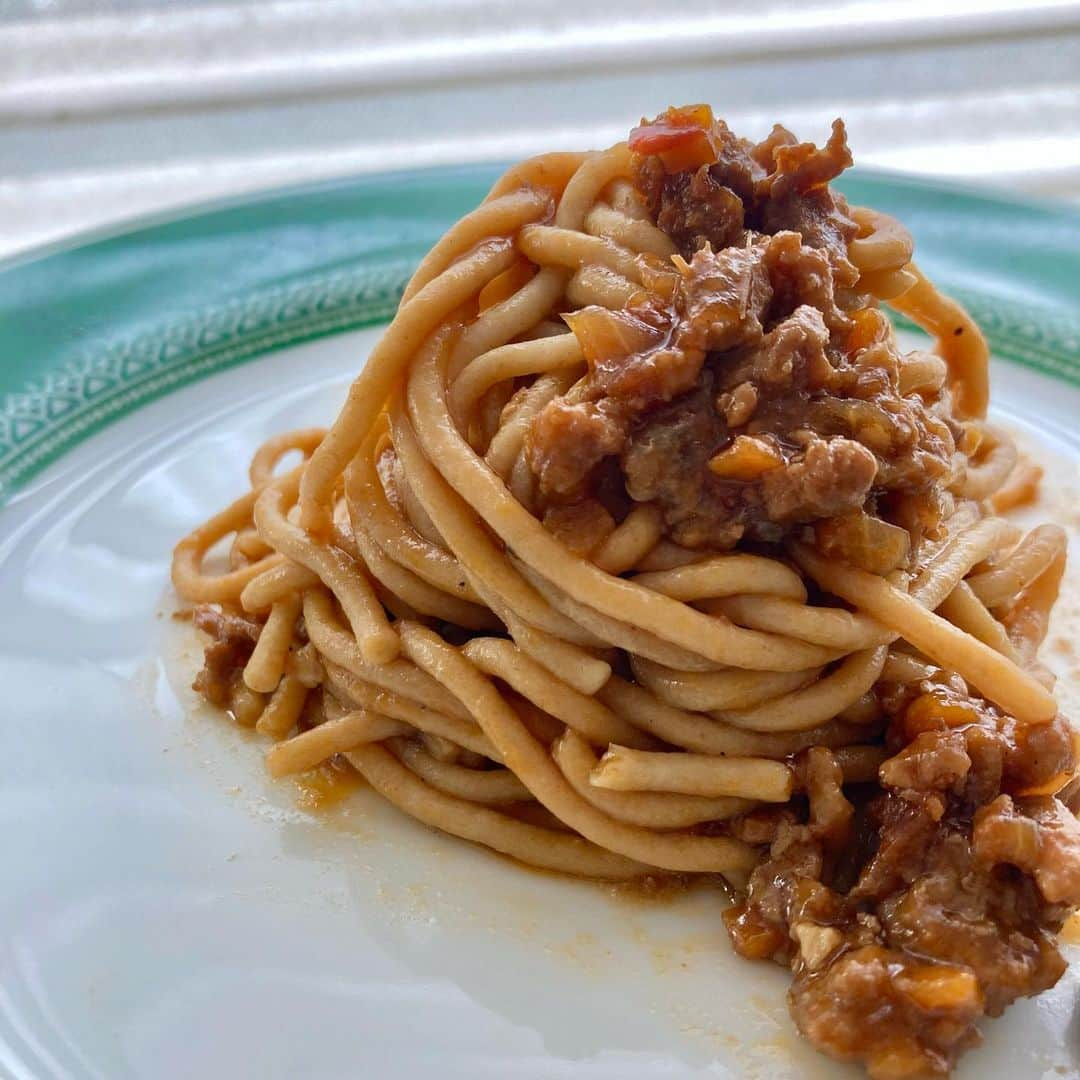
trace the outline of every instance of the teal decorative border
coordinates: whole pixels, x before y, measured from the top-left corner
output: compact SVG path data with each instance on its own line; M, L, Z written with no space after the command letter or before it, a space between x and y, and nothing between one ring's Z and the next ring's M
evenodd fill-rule
M27 478L49 465L75 444L128 413L187 384L266 353L331 334L390 321L415 263L396 261L378 267L343 272L297 286L275 289L216 308L199 312L130 339L104 343L99 350L77 358L18 393L6 394L0 404L0 503Z
M180 387L273 350L389 320L417 259L458 216L480 200L498 169L487 166L367 178L259 196L0 266L0 506L20 486L79 442L120 417ZM1068 208L1023 204L915 181L855 171L845 187L850 197L895 214L914 228L923 269L967 306L986 333L996 355L1080 388L1080 323L1074 301L1080 277L1080 217Z

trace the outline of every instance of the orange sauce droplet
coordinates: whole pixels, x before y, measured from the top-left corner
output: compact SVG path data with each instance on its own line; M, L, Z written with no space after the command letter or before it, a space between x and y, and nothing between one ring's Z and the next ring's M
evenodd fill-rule
M362 786L363 778L343 757L336 756L310 770L299 774L293 778L299 790L298 805L301 809L311 812L321 812L337 805Z

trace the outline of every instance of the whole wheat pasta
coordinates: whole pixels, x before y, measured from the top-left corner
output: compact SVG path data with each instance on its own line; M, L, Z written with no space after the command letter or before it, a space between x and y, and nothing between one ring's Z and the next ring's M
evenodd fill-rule
M713 611L724 614L740 625L761 630L788 634L818 645L846 651L856 651L891 641L895 635L870 619L834 608L814 607L779 597L754 595L750 596L731 596L710 605Z
M305 459L309 458L325 436L326 428L313 427L284 433L271 437L262 444L253 457L249 466L248 475L252 488L260 488L272 479L276 470L282 459L291 452L300 452Z
M319 575L299 564L285 558L278 561L249 580L239 594L239 603L247 612L259 612L269 610L274 603L289 596L297 594L320 583Z
M598 745L618 741L634 746L651 744L651 740L594 698L584 694L558 679L510 642L494 638L475 638L462 649L463 654L482 671L501 679L548 714L556 717Z
M472 802L446 794L424 783L379 744L371 744L349 751L346 757L381 795L406 813L431 826L483 845L530 865L574 875L607 880L623 880L642 876L646 867L573 835L531 825Z
M832 672L810 684L758 705L739 710L725 709L715 713L723 720L736 726L759 731L793 731L808 730L825 723L857 701L877 682L883 667L887 651L887 646L879 646L851 654Z
M891 305L910 318L937 339L938 351L948 366L955 393L955 407L957 415L962 418L985 416L989 398L988 360L989 352L981 332L968 314L959 304L938 292L912 262L904 268L915 276L915 284L901 295L890 299Z
M483 395L495 384L509 379L579 366L583 363L580 345L571 333L553 339L547 338L508 344L484 353L465 368L453 384L450 401L452 413L460 419L467 417Z
M973 591L969 581L961 581L937 608L937 613L953 624L1007 657L1015 663L1021 663L1020 655L1013 645L1003 624L996 619Z
M612 744L589 776L593 786L620 791L662 791L709 797L730 796L782 803L792 796L794 780L791 770L782 763L761 758L703 755L688 753L662 753L641 751Z
M736 709L752 707L797 689L814 679L821 669L817 668L789 672L759 673L734 669L715 672L688 672L665 667L641 656L636 656L632 662L634 673L638 681L662 700L676 707L693 710Z
M852 725L837 721L804 731L760 732L738 727L719 720L714 716L675 707L655 697L642 687L613 676L598 695L609 706L622 712L639 727L670 744L703 754L783 758L815 745L837 747L858 739L861 733Z
M967 583L972 592L983 604L992 609L1012 603L1021 592L1037 579L1064 553L1066 546L1066 534L1060 526L1047 524L1039 526L1030 532L1002 563L992 569L971 576Z
M582 267L571 276L566 286L566 301L577 308L595 305L611 310L620 310L628 306L642 290L630 280L602 265L588 265Z
M244 680L251 689L262 692L271 692L276 688L285 670L288 653L295 631L295 624L302 607L301 594L293 592L274 602L243 673Z
M301 680L289 673L282 677L259 715L255 725L257 732L276 738L281 738L288 734L296 725L300 718L308 695L308 689Z
M584 222L585 233L609 238L624 248L640 252L648 252L666 258L677 252L677 247L666 233L642 217L632 217L603 203L597 203L588 213Z
M538 801L588 840L639 862L673 871L708 872L745 871L754 861L753 850L732 838L667 833L661 836L610 819L576 794L546 753L491 684L463 655L426 629L413 623L402 628L404 645L411 659L445 685L464 703L500 752L506 765L519 775Z
M351 706L365 709L407 725L418 734L438 736L458 747L496 762L501 760L499 752L474 723L419 703L414 699L402 694L398 694L356 677L349 671L331 665L328 669L329 684L336 695Z
M960 487L961 493L968 498L980 500L988 498L1002 486L1018 463L1018 452L1014 443L1005 433L989 425L982 424L981 429L981 441L977 450L978 458L969 464Z
M576 379L576 372L564 369L551 374L539 376L531 385L519 391L517 403L513 398L508 407L509 412L504 411L504 423L489 444L484 458L494 471L507 480L511 469L520 456L525 436L532 422L541 409L556 397L567 391Z
M895 219L866 207L854 208L853 217L864 234L852 240L848 245L848 256L861 273L886 271L904 268L910 263L914 249L910 233Z
M799 546L795 557L819 583L883 622L941 666L958 672L990 699L1015 715L1021 721L1037 723L1051 719L1057 711L1053 697L1028 674L985 644L953 626L886 581L854 568L829 564L807 548Z
M805 587L797 574L785 565L776 561L751 555L726 555L698 561L683 567L637 575L633 580L637 584L678 600L694 600L744 594L781 596L801 601L806 599Z
M531 793L514 773L507 769L485 770L465 768L456 764L440 761L425 751L419 744L400 738L389 741L390 749L415 773L427 783L441 791L479 804L493 805L532 800Z
M245 586L265 572L283 561L282 556L275 553L244 567L221 574L206 573L202 565L208 553L218 542L250 524L253 509L260 489L254 489L197 528L177 544L173 553L171 574L174 585L184 598L195 603L238 601Z
M851 161L840 122L822 147L800 142L779 126L758 144L738 138L703 105L669 110L602 152L547 154L513 167L422 259L393 320L355 378L334 424L275 436L254 453L249 491L180 541L173 555L173 585L210 642L194 688L273 743L266 760L273 777L324 765L359 770L377 794L419 821L532 866L602 881L721 874L737 894L724 918L737 951L793 967L792 1014L816 1046L886 1076L940 1075L975 1037L978 1017L1057 978L1052 936L1080 894L1068 807L1054 796L1074 773L1073 744L1037 655L1065 569L1064 532L1051 524L1023 532L996 513L1034 499L1040 470L1019 458L1008 432L987 423L988 347L973 319L917 269L911 234L889 215L848 204L828 183ZM975 946L962 920L937 933L949 895L927 914L927 894L960 882L988 901ZM902 350L884 304L928 331L933 349ZM1002 982L993 960L1015 947L1023 959Z
M663 525L661 512L653 504L643 504L632 509L628 515L590 556L595 565L610 574L620 574L635 567L656 545L662 535Z
M272 482L262 491L254 508L254 518L261 535L289 558L317 574L341 604L363 655L372 662L383 663L394 659L398 650L397 637L376 597L370 581L360 564L339 546L311 537L287 518L285 511L288 498L295 493L296 477Z
M343 714L272 747L266 755L267 768L272 776L279 777L312 769L335 754L349 751L365 743L382 742L408 732L408 727L401 722L361 709Z
M590 773L597 767L598 759L589 744L572 730L568 730L552 747L553 758L578 794L612 817L630 824L661 830L684 828L705 822L727 819L747 810L756 804L752 800L728 796L712 797L674 794L665 792L618 791L596 786L590 781Z
M363 530L378 544L385 556L436 588L455 598L475 604L482 602L462 574L457 561L441 542L434 542L419 532L399 511L389 498L378 473L376 457L378 443L374 441L353 459L345 478L345 494L351 522L355 531Z
M520 650L545 667L554 675L584 695L593 695L601 688L611 675L611 665L582 648L528 624L519 617L509 608L502 615L514 642Z

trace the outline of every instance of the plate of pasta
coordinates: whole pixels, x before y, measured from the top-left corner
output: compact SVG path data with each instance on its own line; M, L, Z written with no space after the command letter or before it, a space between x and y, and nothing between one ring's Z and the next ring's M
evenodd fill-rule
M89 239L0 266L0 664L6 695L0 1037L0 1067L14 1077L409 1076L1044 1077L1080 1070L1073 912L1080 904L1080 748L1070 722L1080 690L1074 641L1080 585L1066 560L1079 520L1080 325L1074 311L1080 220L1073 211L856 170L841 120L815 145L778 126L755 143L700 105L666 109L605 150L557 151L517 164L373 177L264 195Z

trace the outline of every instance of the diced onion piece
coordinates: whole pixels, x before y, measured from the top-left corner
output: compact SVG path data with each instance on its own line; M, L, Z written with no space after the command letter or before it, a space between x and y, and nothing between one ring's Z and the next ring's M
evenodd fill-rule
M572 313L565 313L563 317L580 343L585 360L591 368L604 361L623 358L657 346L662 340L662 332L646 323L628 311L612 311L602 307L593 305Z
M885 575L907 562L910 550L910 534L904 529L862 511L857 512L820 522L815 525L815 534L819 549L827 556L839 559L875 574Z
M911 740L918 734L925 731L962 727L977 722L978 716L974 709L968 705L955 701L951 701L941 694L929 691L915 698L905 711L904 718L904 731Z
M783 457L775 446L763 439L751 436L740 435L735 438L732 444L714 456L708 463L709 468L718 478L740 481L752 481L783 464Z
M928 964L918 967L905 969L895 978L898 989L922 1009L929 1011L967 1011L982 1008L982 994L976 977L972 971L950 966Z
M845 343L845 348L848 355L852 355L880 341L886 340L891 330L887 317L877 308L866 307L855 311L850 317L852 324Z

